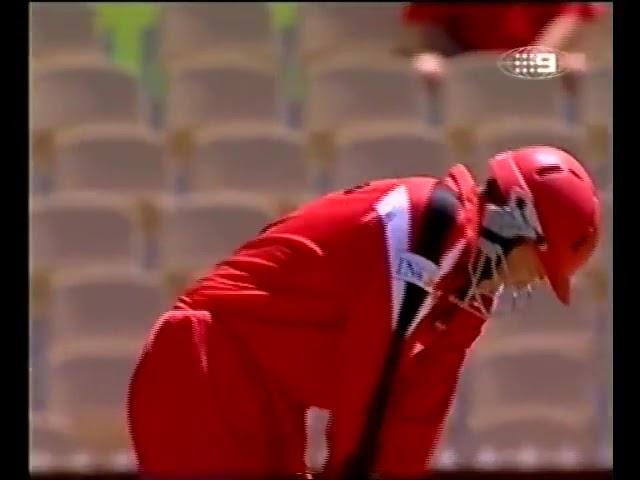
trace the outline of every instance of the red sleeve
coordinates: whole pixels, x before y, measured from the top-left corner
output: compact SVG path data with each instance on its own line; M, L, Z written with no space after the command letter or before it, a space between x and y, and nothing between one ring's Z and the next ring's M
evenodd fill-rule
M574 16L584 21L590 21L605 13L609 9L608 4L596 2L573 2L564 4L564 5L560 13L566 15Z
M453 12L453 6L445 4L423 3L410 3L405 5L402 12L402 17L403 23L410 25L413 24L424 24L428 23L435 24L439 26L443 26L447 23Z

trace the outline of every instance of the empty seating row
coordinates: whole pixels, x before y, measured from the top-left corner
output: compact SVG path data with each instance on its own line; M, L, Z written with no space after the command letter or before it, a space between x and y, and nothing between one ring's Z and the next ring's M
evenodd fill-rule
M50 377L49 382L50 388L45 411L49 416L60 419L65 428L55 429L48 438L41 434L32 439L32 449L49 449L54 453L59 455L76 451L108 453L118 450L128 449L129 443L126 425L126 413L123 407L126 401L129 379L136 366L142 345L139 337L133 341L109 339L53 343L48 356ZM60 441L60 445L55 445L54 439Z
M568 355L556 354L548 351L520 355L516 352L502 357L495 356L482 370L482 378L477 379L482 385L483 391L475 390L468 420L469 435L464 441L466 448L479 452L486 451L476 461L487 461L488 450L507 458L495 458L495 463L518 463L518 452L527 447L537 449L542 456L538 463L546 463L551 455L568 448L580 452L590 452L599 444L599 433L594 421L594 409L588 394L593 385L588 375L588 363L579 364ZM126 397L128 380L136 365L137 353L130 343L104 340L100 342L77 342L74 348L62 342L52 348L52 389L47 411L69 421L71 439L82 442L83 448L103 451L127 447L122 406ZM514 392L535 394L538 401L514 398ZM535 377L518 375L512 367L517 363L520 370L536 372ZM554 355L553 368L549 369L546 362ZM548 397L563 403L550 405Z
M69 194L34 200L31 204L31 264L33 268L44 269L60 267L87 266L95 264L129 265L139 263L149 249L153 249L155 237L160 241L160 257L165 266L193 265L198 268L208 261L213 262L228 254L240 244L248 240L274 218L274 207L262 198L247 194L229 192L218 195L194 195L179 199L164 198L155 203L146 201L136 202L110 194Z
M43 143L33 145L33 175L46 175L52 178L54 190L61 192L86 191L111 191L125 194L142 195L169 191L177 174L185 171L192 190L207 191L224 188L294 196L306 194L310 189L310 169L304 159L304 149L298 134L269 123L208 128L202 131L194 138L188 140L187 154L181 145L167 145L162 136L147 128L121 124L96 124L67 130Z
M186 4L162 5L159 29L162 59L170 65L203 52L238 51L247 56L270 58L274 56L275 48L268 7L265 3L238 4L221 2L216 4ZM299 53L306 63L316 61L346 49L353 50L373 48L379 51L390 51L401 37L401 3L305 3L298 7L300 39ZM39 4L32 7L33 53L39 57L61 51L86 51L88 46L95 46L96 38L93 30L92 9L89 5ZM611 9L594 22L590 22L567 47L568 51L586 51L588 62L611 63L612 41L612 14Z
M31 262L35 267L44 268L95 261L128 264L140 257L153 239L160 239L160 257L172 264L187 263L226 254L257 232L273 218L291 205L277 205L260 195L236 192L221 192L217 194L193 194L182 197L158 197L156 201L131 199L119 195L94 193L62 194L34 199L31 203ZM611 213L611 194L603 196L604 220L603 241L610 237ZM606 263L610 260L604 243L601 260Z
M160 53L164 62L171 67L184 59L192 58L203 52L240 51L243 55L269 59L275 56L276 46L269 16L269 6L265 3L236 4L230 1L214 4L187 3L162 6L159 25ZM356 4L305 4L301 9L302 55L306 58L315 58L320 54L332 53L345 45L361 46L373 42L382 49L391 49L398 37L400 22L400 5L379 3L357 5ZM33 6L31 12L33 55L37 57L49 56L58 52L86 51L89 45L97 49L97 40L93 26L93 17L95 13L90 5L53 5L39 4Z
M425 121L429 110L434 108L417 73L405 61L389 56L352 54L346 51L310 68L308 74L308 91L305 109L305 129L312 131L338 130L344 125L355 122L383 120ZM273 66L229 54L224 56L198 58L175 68L170 74L166 124L170 132L196 129L205 125L244 121L281 122L283 109L276 72ZM32 127L35 132L91 122L113 121L132 122L144 118L145 110L137 85L132 77L99 59L71 58L34 68L32 90ZM510 121L535 117L563 123L566 93L561 78L538 81L525 81L507 76L497 66L497 55L486 53L460 55L448 62L442 90L444 123L451 128L474 127L477 122ZM584 120L590 125L611 125L611 69L603 67L588 71L580 83L578 99L584 108Z
M192 282L213 265L200 265L191 271L143 271L135 267L102 265L54 270L49 274L38 270L32 278L32 316L35 321L53 322L53 329L46 330L58 339L89 338L107 338L114 334L134 338L142 336L150 326L149 322L168 307L187 284ZM569 364L578 364L588 357L601 353L600 338L593 337L600 331L598 324L609 320L598 315L597 306L609 304L611 299L594 284L576 285L576 307L562 311L554 299L542 292L536 292L536 298L525 311L511 313L507 318L499 314L479 343L480 347L472 357L472 362L518 355L525 359L528 355L553 352L570 358ZM496 367L508 367L507 363L501 362ZM544 370L546 364L540 363L537 368ZM565 373L558 371L553 374L561 376ZM572 373L568 378L577 379ZM541 389L540 394L547 396Z
M34 143L32 177L49 176L56 192L109 191L138 196L172 191L179 175L184 175L189 191L208 192L224 189L237 189L283 197L303 198L314 193L314 181L323 162L313 162L301 135L271 123L242 123L234 125L208 127L191 136L174 137L172 142L144 127L119 124L99 124L69 129L51 138ZM369 179L418 175L441 176L452 163L465 162L482 173L486 160L499 151L531 144L552 144L574 152L594 175L600 188L607 188L611 178L610 159L601 156L579 130L539 120L523 122L513 125L500 124L483 128L470 141L470 152L465 155L456 150L456 138L414 122L370 122L346 127L328 138L332 142L329 175L331 188L343 188Z
M170 307L174 300L170 286L164 277L156 273L144 272L134 268L116 268L107 266L98 268L75 269L59 271L51 275L49 289L46 296L50 304L45 315L52 326L49 333L57 341L79 341L83 339L108 339L114 336L136 340L142 339L150 329L155 318Z

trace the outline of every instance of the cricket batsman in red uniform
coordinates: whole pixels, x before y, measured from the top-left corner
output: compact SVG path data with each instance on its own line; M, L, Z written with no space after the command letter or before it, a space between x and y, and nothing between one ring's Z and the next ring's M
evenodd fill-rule
M185 292L172 309L159 319L146 344L131 382L128 401L129 426L140 469L148 478L280 478L313 475L317 478L417 478L425 476L451 404L462 365L495 305L496 298L505 285L517 292L545 280L564 304L570 301L570 278L588 259L596 247L601 220L596 188L583 166L567 152L552 147L533 146L502 153L489 160L489 180L478 186L464 165L455 165L444 178L415 177L374 181L319 198L268 226Z

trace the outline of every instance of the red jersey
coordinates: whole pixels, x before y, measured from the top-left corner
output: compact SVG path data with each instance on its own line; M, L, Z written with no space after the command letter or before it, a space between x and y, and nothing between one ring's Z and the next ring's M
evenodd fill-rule
M474 4L452 3L430 3L411 3L403 9L403 21L408 24L431 24L441 28L458 46L463 51L486 50L505 50L531 45L545 27L559 15L571 15L587 21L602 13L608 7L585 2L581 3L482 3Z
M347 457L355 451L392 331L397 322L409 283L429 277L442 293L454 292L467 278L468 259L476 244L480 208L476 186L464 166L455 166L441 183L454 192L460 207L446 236L443 252L437 262L413 263L412 253L425 226L425 207L438 180L421 177L377 181L322 197L270 225L181 296L175 308L184 312L199 312L197 335L184 333L202 372L198 381L211 387L206 394L213 404L205 413L212 423L219 422L215 430L225 447L211 445L206 467L180 473L225 473L250 472L293 473L321 470L329 474L340 471ZM467 351L481 331L486 316L479 310L461 308L446 295L425 297L412 317L383 428L375 470L384 475L424 475L452 400L460 369ZM163 474L163 455L154 454L154 445L172 435L158 435L158 424L172 412L157 413L155 422L153 405L162 394L149 382L170 382L171 377L146 366L135 373L129 402L132 433L142 467ZM156 353L156 358L171 356L171 360L156 360L156 365L170 364L172 369L190 347L172 349L168 332L163 353ZM156 338L169 321L157 325L140 362L149 365ZM185 396L194 395L182 374L176 387ZM196 415L195 407L187 403L181 415ZM196 434L181 439L182 446Z

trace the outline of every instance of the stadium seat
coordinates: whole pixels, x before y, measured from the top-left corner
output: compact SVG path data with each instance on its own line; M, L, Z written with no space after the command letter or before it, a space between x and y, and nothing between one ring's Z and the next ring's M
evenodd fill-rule
M51 129L58 129L94 123L137 123L142 121L145 115L140 90L136 81L132 76L104 61L84 58L66 59L34 67L32 71L31 102L31 128L37 133Z
M167 269L199 269L206 265L210 266L232 252L244 242L249 240L273 219L273 213L262 197L234 192L227 192L218 194L195 194L167 200L164 206L160 238L160 255L163 266Z
M592 262L593 267L588 271L589 275L588 278L592 283L594 290L594 294L602 301L606 302L610 310L612 304L613 280L613 258L612 254L613 246L613 193L609 191L600 192L599 196L601 203L602 227L602 231L599 244ZM607 295L602 295L603 290ZM610 311L607 315L611 315Z
M78 340L83 338L98 339L106 337L115 332L129 339L143 339L159 314L170 307L171 300L161 278L156 275L129 268L118 268L101 267L95 268L59 271L53 277L52 286L52 318L53 336L57 339L66 338Z
M30 414L29 444L30 450L30 471L35 472L57 470L64 465L65 459L77 451L79 446L75 443L71 437L70 426L63 418L57 418L45 412L41 414Z
M354 123L366 121L389 121L426 122L426 95L417 75L404 60L386 56L379 52L375 55L352 53L346 52L327 59L309 68L308 75L308 93L304 116L305 129L312 132L332 130L338 131L345 126Z
M48 363L47 354L50 338L50 303L51 298L50 277L46 272L38 270L30 271L29 286L29 339L30 389L30 412L40 412L46 408L48 385Z
M560 78L553 78L542 81L524 80L508 76L498 68L499 55L489 52L472 52L453 57L447 62L443 93L444 120L449 127L464 127L471 128L489 121L512 121L519 122L530 117L535 117L557 121L563 121L563 86Z
M154 132L142 126L137 127L125 124L99 124L80 127L62 133L56 137L55 156L55 176L54 183L57 191L64 192L92 191L139 195L160 193L168 186L162 141Z
M589 69L585 73L580 85L580 95L582 102L583 120L586 125L594 125L605 126L610 129L612 124L613 71L611 66L600 66L595 68Z
M94 13L91 6L81 3L42 3L30 4L30 36L31 57L35 60L62 55L87 55L104 56L98 37L94 33L93 17Z
M377 124L362 124L344 129L337 134L337 142L334 188L344 188L375 179L422 175L439 176L443 175L451 164L451 160L447 146L443 141L439 132L429 130L423 124L401 123L379 123Z
M550 404L569 407L589 402L590 394L595 389L597 378L593 371L595 351L593 335L586 333L580 334L576 332L565 334L545 332L505 335L490 342L486 342L473 355L474 369L472 394L473 402L478 405L517 404Z
M581 108L582 122L584 126L585 142L588 147L587 157L588 165L598 180L600 188L607 188L612 182L612 124L613 120L612 107L613 72L611 66L600 66L587 70L579 85L578 96Z
M273 67L257 62L235 57L218 58L214 57L194 60L175 69L170 76L167 103L167 124L170 130L193 129L209 124L225 125L231 122L248 121L266 121L271 122L277 119L276 76Z
M530 119L524 118L515 123L507 120L493 122L479 127L475 132L474 138L475 142L475 151L472 164L486 169L486 161L497 153L530 145L553 145L567 150L577 155L580 159L584 158L584 149L579 133L562 122L537 119Z
M143 345L139 340L105 338L92 341L74 341L57 343L51 355L52 373L52 392L50 406L52 414L68 419L73 440L94 454L102 454L127 447L129 443L126 424L126 416L123 410L126 401L128 384L135 367Z
M222 2L214 4L172 4L164 6L160 28L161 57L170 68L179 63L202 54L224 53L231 51L250 58L273 59L275 52L274 39L272 35L268 8L264 3L244 3Z
M518 406L492 405L474 412L470 417L469 422L471 434L470 439L474 452L472 462L475 468L488 469L513 468L541 469L546 468L583 468L589 459L596 442L593 413L584 406L571 409L561 408L551 405L534 406L522 404Z
M396 3L367 3L363 4L349 3L304 3L300 5L300 50L304 60L310 62L349 49L374 49L383 54L389 51L400 36L400 21L402 4Z
M252 124L240 123L224 128L216 127L205 129L197 135L191 171L191 184L194 191L209 192L222 189L241 190L278 196L303 196L310 191L310 174L301 140L298 134L279 125L267 123Z
M602 240L603 244L608 244L609 250L612 250L611 240L612 242L613 224L613 193L611 189L607 191L601 191L599 195L602 210L603 232Z
M114 196L93 194L73 195L54 195L45 199L32 199L31 204L31 267L38 269L83 266L94 264L129 264L135 260L135 237L134 223L128 202Z
M589 282L585 282L580 275L576 275L572 287L572 303L568 306L562 304L548 286L542 284L533 289L530 296L526 292L522 292L515 303L511 297L510 293L506 293L501 296L494 314L494 322L489 327L489 331L495 328L497 334L537 333L542 332L557 333L586 332L593 328L593 324L590 319L589 311L592 306L593 292L590 287Z
M612 132L605 127L594 127L586 127L582 139L584 147L583 163L592 176L597 186L601 190L612 189L613 173L613 168Z
M435 469L443 471L460 469L460 464L463 460L456 443L447 439L446 432L443 432L440 442L436 447L436 449L432 457L432 462L431 464Z

